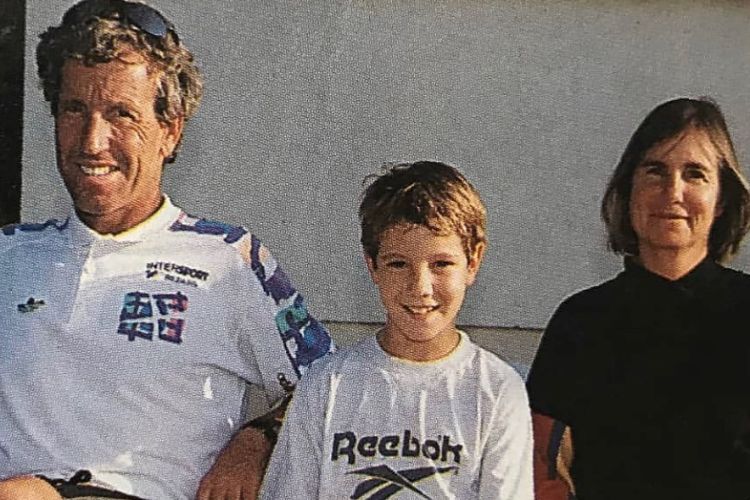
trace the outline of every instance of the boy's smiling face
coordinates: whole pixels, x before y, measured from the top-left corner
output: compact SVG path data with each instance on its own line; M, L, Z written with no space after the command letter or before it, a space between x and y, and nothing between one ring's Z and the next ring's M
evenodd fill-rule
M473 283L479 268L484 248L481 244L472 258L468 259L464 251L461 239L457 234L439 235L422 225L396 224L382 233L376 262L366 255L367 265L373 280L377 286L387 315L386 325L381 340L382 347L393 356L418 361L429 361L445 357L457 346L459 335L455 328L455 320L462 304L467 287Z

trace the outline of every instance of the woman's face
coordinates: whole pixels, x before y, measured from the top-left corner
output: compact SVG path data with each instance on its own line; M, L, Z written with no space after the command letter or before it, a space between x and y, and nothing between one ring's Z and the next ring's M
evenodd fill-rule
M707 255L710 230L715 219L721 213L720 200L720 178L718 168L718 154L705 132L691 128L678 135L655 145L646 154L642 162L636 168L633 175L630 202L631 224L637 236L640 256L660 251L687 252L699 259Z

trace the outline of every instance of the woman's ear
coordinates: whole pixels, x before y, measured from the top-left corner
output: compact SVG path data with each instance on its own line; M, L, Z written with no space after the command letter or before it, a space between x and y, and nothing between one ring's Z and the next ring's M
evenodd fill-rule
M714 216L714 220L718 219L722 214L723 216L725 206L723 198L723 196L720 196L720 197L715 208Z

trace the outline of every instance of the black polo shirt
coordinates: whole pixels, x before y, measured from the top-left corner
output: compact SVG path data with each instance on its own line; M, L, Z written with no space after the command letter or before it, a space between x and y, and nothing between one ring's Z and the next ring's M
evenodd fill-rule
M550 321L529 374L528 387L532 409L567 424L571 428L575 455L572 473L579 500L654 499L750 500L750 325L750 276L724 268L707 259L680 280L670 281L648 271L629 259L625 261L625 270L614 279L569 297L562 303Z

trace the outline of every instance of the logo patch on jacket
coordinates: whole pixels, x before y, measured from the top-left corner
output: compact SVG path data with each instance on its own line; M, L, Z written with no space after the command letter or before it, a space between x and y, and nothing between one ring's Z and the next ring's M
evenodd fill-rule
M145 275L146 279L153 280L164 280L195 287L199 287L199 283L204 283L208 280L209 272L199 269L183 265L170 262L157 261L155 262L150 262L146 264Z
M185 314L188 309L189 301L187 296L180 292L151 294L137 291L127 293L124 297L122 309L119 318L118 334L126 335L129 341L133 341L137 338L153 341L155 332L160 340L178 344L182 343L182 338L185 327Z

